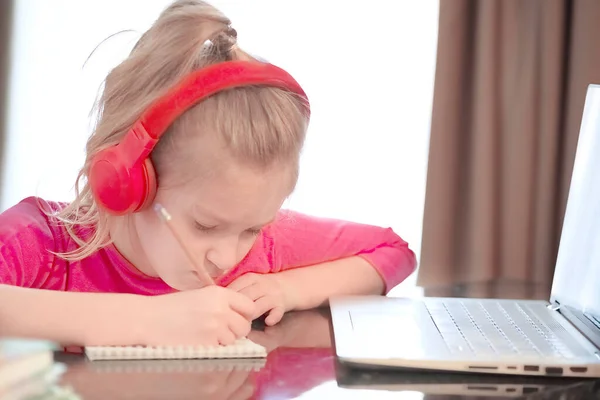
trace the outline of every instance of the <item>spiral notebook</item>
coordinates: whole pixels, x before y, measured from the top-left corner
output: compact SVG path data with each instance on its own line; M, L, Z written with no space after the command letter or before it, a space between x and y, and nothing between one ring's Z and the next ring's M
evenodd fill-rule
M210 346L91 346L85 347L85 353L88 359L92 361L103 360L137 360L152 359L156 360L179 359L235 359L264 358L268 355L266 349L262 346L253 342L247 338L243 338L230 345Z

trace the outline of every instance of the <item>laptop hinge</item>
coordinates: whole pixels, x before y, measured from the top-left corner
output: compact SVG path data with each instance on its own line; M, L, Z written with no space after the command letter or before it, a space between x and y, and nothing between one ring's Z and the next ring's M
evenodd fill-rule
M558 311L562 306L558 303L553 303L555 304L550 304L546 307L552 311Z
M591 342L595 345L597 349L600 349L600 326L592 321L589 315L586 316L584 313L577 309L572 309L568 306L564 306L562 307L557 307L561 310L557 311L572 325ZM600 350L595 354L598 359L600 359ZM549 309L555 309L555 307L549 307Z

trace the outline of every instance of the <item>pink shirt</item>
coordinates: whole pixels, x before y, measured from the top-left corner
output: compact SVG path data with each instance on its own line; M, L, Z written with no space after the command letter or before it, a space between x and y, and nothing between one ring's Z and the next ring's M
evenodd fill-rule
M65 205L29 197L0 215L0 283L23 287L80 292L111 292L156 295L170 293L175 291L160 279L142 274L111 245L80 261L68 262L52 254L73 250L78 247L64 228L50 220L39 207L49 210L57 210ZM415 256L406 243L390 229L329 219L316 218L290 211L282 210L274 222L263 229L249 253L239 264L219 279L218 284L225 286L244 273L272 273L358 255L371 263L385 281L386 292L401 282L414 271L416 264Z

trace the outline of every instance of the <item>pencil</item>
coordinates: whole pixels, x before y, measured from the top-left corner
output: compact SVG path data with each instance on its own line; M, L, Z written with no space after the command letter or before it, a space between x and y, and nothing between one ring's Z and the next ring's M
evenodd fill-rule
M187 246L185 246L184 241L175 228L172 223L172 218L168 211L161 205L155 202L154 209L159 217L166 225L180 246L184 251L187 257L198 273L198 276L203 280L206 285L214 285L215 283L206 270L202 266L197 263L194 257L189 250Z

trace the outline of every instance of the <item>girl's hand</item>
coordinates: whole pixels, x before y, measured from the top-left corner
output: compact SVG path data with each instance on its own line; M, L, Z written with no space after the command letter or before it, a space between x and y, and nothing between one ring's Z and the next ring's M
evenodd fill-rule
M285 312L294 309L296 296L291 286L287 284L283 273L261 274L248 273L240 277L231 283L228 288L245 295L249 299L255 302L255 313L254 318L257 318L268 312L265 323L270 326L277 324L282 318Z
M246 297L232 290L216 286L209 286L201 289L181 292L172 294L150 297L144 303L144 309L140 311L144 322L141 327L140 337L143 345L207 345L230 344L240 338L247 336L251 329L251 322L256 312L256 308L253 302Z

